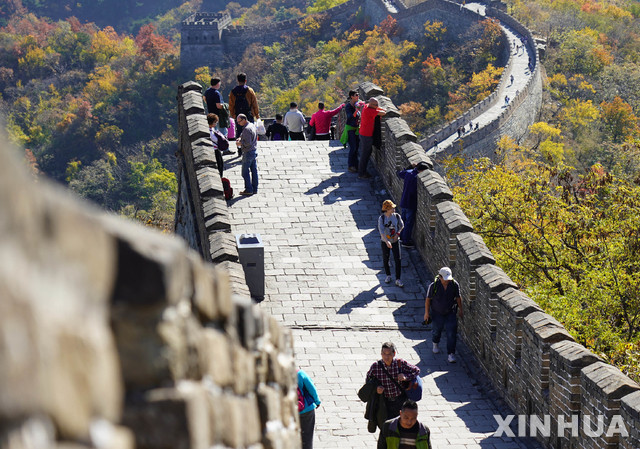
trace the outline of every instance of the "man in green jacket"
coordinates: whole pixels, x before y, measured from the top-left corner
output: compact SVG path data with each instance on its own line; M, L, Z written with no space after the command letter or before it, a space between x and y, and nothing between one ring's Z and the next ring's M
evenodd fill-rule
M416 402L412 400L406 400L403 405L400 412L400 416L386 421L380 433L377 448L380 449L432 449L430 442L430 428L417 421L418 411L418 407Z

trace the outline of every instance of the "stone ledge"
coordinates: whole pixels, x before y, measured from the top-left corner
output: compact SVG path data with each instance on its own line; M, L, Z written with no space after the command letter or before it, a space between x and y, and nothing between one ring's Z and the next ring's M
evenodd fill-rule
M558 359L562 363L563 369L574 375L578 374L583 368L596 362L601 361L602 360L583 346L573 341L568 340L564 340L551 345L551 357Z
M636 421L640 421L640 391L635 391L621 398L621 407L622 411L632 417Z
M605 397L609 400L620 399L629 394L640 390L640 386L633 381L619 370L611 365L599 361L582 369L583 378L585 383L590 384L602 392Z
M470 222L458 204L451 201L444 201L437 204L436 207L438 214L441 215L449 232L454 233L460 233L473 230Z
M433 169L433 164L431 160L425 153L424 149L418 144L414 142L408 142L402 145L400 149L404 154L407 158L412 166L416 166L419 162L425 162L429 165L429 169Z
M232 234L225 232L213 232L208 235L211 254L211 260L215 263L226 261L239 262L239 256L237 250L235 238Z
M204 114L204 109L202 96L201 91L195 91L187 91L183 93L182 100L183 107L186 115L197 114Z
M193 142L191 148L192 146L193 165L196 170L203 167L207 167L218 168L215 156L215 149L211 140L208 136L207 138L200 138Z
M477 234L470 232L466 232L458 235L457 238L460 246L472 265L491 264L495 264L495 259L483 240L482 237Z
M225 199L218 197L206 198L202 204L205 226L208 232L219 231L224 231L231 232L231 222L227 205Z
M492 264L484 264L477 268L476 271L478 275L478 281L481 281L487 285L492 293L500 292L510 287L517 288L517 286L504 272L500 267Z
M528 315L533 312L542 312L541 307L525 294L519 290L513 287L510 287L498 293L498 299L504 303L517 317L523 317Z
M204 114L204 110L202 110L187 116L186 118L188 135L189 135L189 141L194 142L199 139L204 138L210 138L208 123Z
M566 340L574 341L573 337L568 332L559 322L549 315L543 312L533 312L525 317L524 320L525 325L532 329L534 333L538 336L543 343L551 344Z
M201 199L216 197L224 197L224 191L221 179L217 170L211 167L204 167L197 170L196 175Z
M396 142L417 142L417 136L412 132L407 123L403 119L399 118L392 118L384 119L384 123L388 129L390 134L394 136Z
M449 187L441 176L437 172L429 170L425 170L418 175L418 179L423 183L431 200L440 200L444 201L453 199L453 195Z

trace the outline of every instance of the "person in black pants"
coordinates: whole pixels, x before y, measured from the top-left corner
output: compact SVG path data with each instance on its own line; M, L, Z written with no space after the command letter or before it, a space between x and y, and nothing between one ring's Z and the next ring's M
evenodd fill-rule
M381 239L381 246L383 254L383 262L386 275L385 283L390 283L392 279L389 262L390 252L393 252L396 278L396 286L403 287L404 285L401 280L401 263L399 243L399 236L404 226L401 216L395 212L396 205L390 200L384 200L382 207L382 213L379 218L378 223L378 228Z

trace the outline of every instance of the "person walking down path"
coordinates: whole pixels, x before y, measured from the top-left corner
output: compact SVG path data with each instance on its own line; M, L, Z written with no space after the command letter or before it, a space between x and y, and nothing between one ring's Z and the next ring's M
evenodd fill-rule
M306 121L302 112L298 110L297 104L294 102L290 102L290 110L285 114L284 119L284 124L287 128L289 132L290 139L293 141L305 141L304 128Z
M455 353L457 340L457 322L456 311L461 320L463 316L462 300L460 294L460 288L458 282L453 279L452 273L450 267L442 267L433 283L429 286L425 302L425 310L424 319L426 323L431 316L432 322L432 331L433 353L436 354L440 352L439 346L442 330L446 330L448 363L456 363Z
M298 370L297 374L297 378L299 401L299 414L301 430L302 444L302 449L313 449L313 439L315 424L315 410L320 406L321 402L318 396L317 389L309 376L302 370Z
M422 161L413 168L402 170L397 172L397 176L404 181L403 191L400 203L401 211L401 216L404 226L400 234L400 238L402 246L409 247L413 247L414 243L412 237L413 227L415 222L415 218L417 210L417 186L418 174L423 171L429 169L429 165L426 162Z
M329 111L325 111L325 104L322 102L318 102L318 110L312 116L309 123L311 126L316 128L315 136L315 140L330 140L331 118L339 113L344 106L342 103L339 107Z
M381 359L372 364L366 376L367 381L374 377L380 384L377 388L377 393L383 395L386 406L388 420L399 416L401 408L407 398L405 393L400 386L400 382L413 382L420 374L420 369L416 366L400 358L395 358L396 354L396 347L394 343L390 342L386 342L382 344L381 355Z
M393 252L396 278L396 284L399 288L404 286L401 280L401 261L399 243L399 236L405 226L400 215L394 211L396 206L391 200L384 200L382 207L382 213L378 220L378 228L381 239L381 246L383 254L383 262L386 275L385 283L390 283L392 279L389 262L390 256L390 252Z
M256 194L258 190L257 151L258 134L255 125L249 122L247 118L244 114L237 115L237 122L243 129L242 133L236 143L242 155L242 161L241 172L245 186L244 191L240 192L240 195L249 196Z
M426 426L417 420L418 414L418 406L416 402L412 400L408 400L403 403L399 417L386 421L380 433L377 446L377 449L414 449L432 449L430 438L430 429Z
M362 179L370 178L371 176L367 171L368 163L371 155L374 137L375 120L377 116L384 116L386 113L385 109L379 107L378 100L374 97L370 98L367 106L362 109L359 133L360 138L359 153L360 158L359 163L358 177Z

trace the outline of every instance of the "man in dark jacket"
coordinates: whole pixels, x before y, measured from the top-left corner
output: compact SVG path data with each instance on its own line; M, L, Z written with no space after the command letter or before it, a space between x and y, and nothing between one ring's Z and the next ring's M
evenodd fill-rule
M429 428L421 423L417 420L418 412L418 407L415 401L407 400L403 405L399 416L390 420L386 421L381 430L378 441L377 449L398 449L402 448L431 449Z
M405 226L400 234L401 244L406 247L413 247L414 243L412 238L412 234L417 210L417 184L418 174L423 171L429 169L429 166L426 162L422 161L413 168L398 171L397 176L404 180L404 184L403 191L400 203L401 211L401 217Z
M375 433L377 428L383 429L382 427L387 418L387 413L386 404L381 394L377 393L377 388L380 384L376 378L370 378L363 387L359 390L358 395L361 400L366 403L365 417L368 421L368 431L371 433Z

